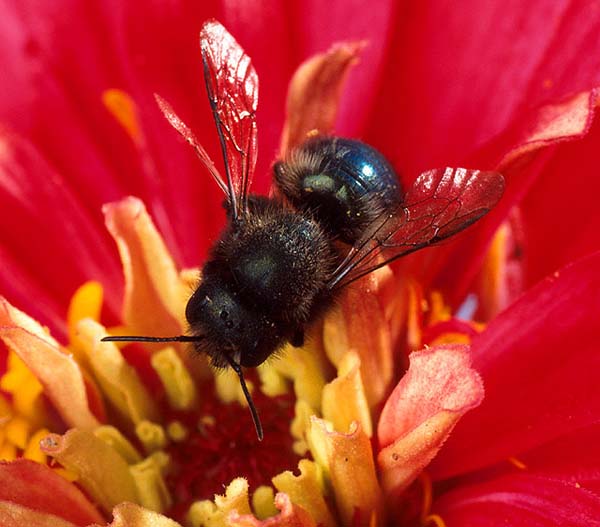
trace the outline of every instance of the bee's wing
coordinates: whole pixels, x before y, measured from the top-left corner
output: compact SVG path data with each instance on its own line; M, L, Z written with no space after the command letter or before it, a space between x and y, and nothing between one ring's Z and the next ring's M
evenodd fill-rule
M502 174L461 168L433 169L420 175L408 191L403 201L394 213L384 215L373 222L362 237L352 248L345 259L336 270L328 285L331 290L341 288L392 261L415 251L443 240L461 231L476 221L492 209L502 196L504 189L504 179Z
M247 197L256 162L257 148L257 135L256 112L258 101L258 77L249 57L228 31L217 21L209 21L204 24L200 33L200 38L205 81L211 107L217 128L224 159L229 200L232 211L233 218L237 218L247 207Z
M200 33L200 40L205 82L209 100L215 121L225 164L225 181L221 176L206 152L192 132L175 113L168 103L157 96L158 103L165 116L171 124L195 150L198 155L227 196L232 215L234 219L247 209L247 197L256 162L257 148L257 137L256 112L258 100L258 78L249 58L239 44L221 24L214 20L204 23Z

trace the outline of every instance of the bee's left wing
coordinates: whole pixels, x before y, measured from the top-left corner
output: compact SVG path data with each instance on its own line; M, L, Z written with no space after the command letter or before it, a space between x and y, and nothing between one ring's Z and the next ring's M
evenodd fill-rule
M339 289L398 258L443 240L468 227L492 209L502 196L504 189L504 178L500 173L458 168L435 169L421 174L408 191L403 201L393 213L387 213L373 222L359 241L352 247L347 256L334 273L328 285L329 289Z
M256 113L258 101L258 77L249 57L233 37L219 22L213 20L205 23L200 31L200 40L204 75L209 101L217 129L225 166L225 181L220 175L206 152L199 143L192 132L179 118L165 101L157 97L160 108L173 127L192 145L198 155L227 196L232 216L236 220L247 208L247 198L256 162L257 150L257 136Z

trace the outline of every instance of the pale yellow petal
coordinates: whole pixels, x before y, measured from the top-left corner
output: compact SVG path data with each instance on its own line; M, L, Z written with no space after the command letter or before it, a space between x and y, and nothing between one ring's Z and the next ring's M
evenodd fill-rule
M355 422L347 434L335 432L327 421L314 417L310 420L312 425L309 437L309 442L315 461L321 465L333 491L337 507L344 525L353 524L353 520L356 510L360 511L360 525L368 526L372 514L381 519L382 503L382 494L378 483L370 440Z
M324 387L323 392L323 417L334 425L335 430L346 433L352 422L358 422L366 435L372 438L373 430L371 417L364 387L360 373L360 358L355 352L348 352L341 360L338 367L338 377Z
M167 517L152 511L133 503L123 503L114 508L113 513L113 521L106 527L183 527L179 523Z
M118 504L125 501L137 502L138 497L134 480L130 473L128 463L119 453L89 431L72 429L62 436L55 434L48 435L41 443L41 448L44 453L54 458L70 471L77 474L77 481L105 512L109 512Z
M333 515L329 509L324 497L325 492L325 488L319 466L315 463L307 459L303 459L299 463L300 476L296 476L290 471L286 471L276 476L272 480L276 489L288 495L293 503L299 505L309 513L316 524L325 527L335 527L336 523Z
M194 527L226 527L229 514L235 511L241 514L250 514L251 511L248 493L248 482L243 478L235 478L228 486L224 495L216 495L214 503L208 500L196 502L190 507L188 518L189 523Z
M11 350L19 356L44 387L44 392L67 425L90 429L100 424L91 411L82 371L71 355L64 353L57 342L34 320L8 303L5 299L0 298L0 336Z
M90 319L85 319L78 323L78 332L93 373L105 396L119 412L124 417L128 419L132 424L136 424L143 420L158 421L159 417L159 412L155 402L139 378L134 368L128 364L115 344L110 342L100 342L106 334L105 329L99 324Z

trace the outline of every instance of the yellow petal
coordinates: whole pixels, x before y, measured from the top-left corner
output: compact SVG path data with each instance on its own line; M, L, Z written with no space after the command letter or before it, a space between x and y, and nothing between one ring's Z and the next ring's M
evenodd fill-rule
M33 373L44 387L44 392L67 425L91 429L100 424L90 409L84 381L81 369L71 356L62 352L57 342L35 321L11 305L4 299L0 297L0 337L4 340L8 347L16 353Z
M299 348L288 345L283 349L280 356L274 359L270 364L279 374L292 381L297 399L305 401L312 408L319 411L321 406L321 395L325 382L325 371L324 360L319 343L314 339L310 338L303 347Z
M323 392L323 417L332 423L335 430L346 433L352 422L358 422L366 435L371 438L373 431L372 422L365 391L360 373L360 359L356 353L350 351L341 359L338 369L338 377L324 387Z
M299 463L300 476L296 476L290 471L286 471L276 476L272 480L276 489L288 495L292 503L299 505L309 513L316 524L325 527L335 527L336 523L334 518L324 498L325 490L322 477L319 467L316 463L307 459L303 459Z
M382 504L382 494L377 479L370 440L355 422L347 434L335 432L327 421L315 417L311 419L311 428L309 436L309 441L315 461L320 464L331 484L340 516L344 525L355 525L357 509L359 520L358 525L368 526L372 515L381 518Z
M78 475L78 482L87 492L102 508L105 512L109 512L118 504L125 501L136 502L138 498L134 480L129 470L129 465L119 453L89 431L73 429L62 436L55 434L48 435L41 443L41 448L44 453L53 457L69 470Z
M140 380L134 368L127 363L114 343L99 341L107 334L102 326L90 319L81 321L77 326L79 335L90 366L98 383L101 387L103 393L118 411L132 423L136 424L143 420L157 421L159 417L159 412L153 399Z
M71 300L68 311L67 318L70 342L76 343L77 339L76 330L76 326L79 321L86 318L90 318L98 322L100 321L100 317L103 300L103 290L102 285L98 282L90 281L85 283L77 289Z
M243 478L235 478L229 485L226 490L225 495L216 495L214 503L210 501L206 500L195 502L190 508L188 516L189 523L194 527L225 527L228 525L226 520L230 513L236 511L242 514L251 514L248 493L248 482Z

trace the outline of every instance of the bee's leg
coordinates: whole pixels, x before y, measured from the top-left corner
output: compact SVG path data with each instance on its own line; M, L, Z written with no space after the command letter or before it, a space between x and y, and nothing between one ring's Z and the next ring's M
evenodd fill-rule
M291 344L295 347L302 347L304 344L304 329L302 328L297 328L294 333L291 340Z

